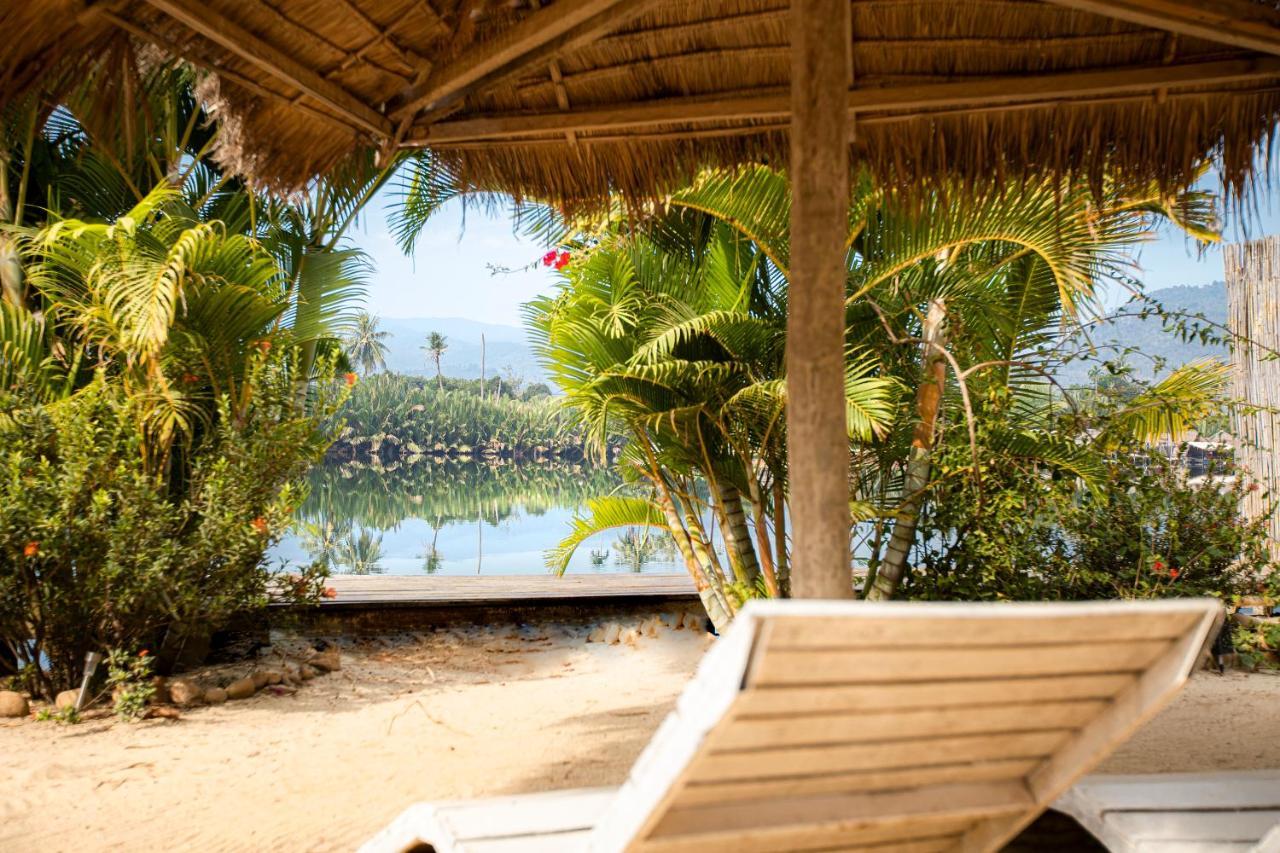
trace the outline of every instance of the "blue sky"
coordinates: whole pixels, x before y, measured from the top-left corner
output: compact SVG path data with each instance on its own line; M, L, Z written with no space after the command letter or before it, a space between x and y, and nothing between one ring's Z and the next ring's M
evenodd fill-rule
M432 220L419 239L414 256L406 257L394 243L384 216L387 193L370 205L352 239L370 254L376 269L369 290L369 309L379 316L401 318L426 317L460 317L477 321L517 326L521 324L520 304L551 289L556 276L539 263L544 248L513 233L512 225L505 215L490 216L476 208L464 212L462 204L451 203ZM1141 271L1138 276L1150 290L1179 285L1202 285L1223 278L1221 252L1216 246L1199 256L1193 243L1167 229L1159 239L1142 247L1136 259ZM1254 237L1280 230L1280 213L1268 198L1250 230ZM1227 237L1239 237L1238 229L1229 220ZM1123 298L1118 292L1106 301L1113 305ZM495 275L493 267L512 270Z

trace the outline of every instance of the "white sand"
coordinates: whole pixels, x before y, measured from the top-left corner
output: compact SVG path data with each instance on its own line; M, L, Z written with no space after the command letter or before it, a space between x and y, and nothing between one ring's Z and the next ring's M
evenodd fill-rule
M130 726L99 718L70 728L29 721L0 721L0 850L351 850L414 801L619 783L691 674L709 639L684 630L641 640L638 647L586 645L582 629L550 628L520 631L503 630L446 633L344 649L344 670L309 683L295 696L259 695L250 700L186 712L180 721L150 721ZM1181 699L1101 769L1109 772L1280 767L1280 676L1198 675Z

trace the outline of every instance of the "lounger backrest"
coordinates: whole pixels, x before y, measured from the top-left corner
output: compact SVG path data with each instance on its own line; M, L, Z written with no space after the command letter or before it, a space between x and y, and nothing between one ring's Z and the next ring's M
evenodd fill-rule
M1184 682L1222 611L1212 599L1179 601L1067 604L943 604L775 601L750 603L713 647L592 836L590 849L597 851L803 851L883 844L886 851L996 850L1166 703Z

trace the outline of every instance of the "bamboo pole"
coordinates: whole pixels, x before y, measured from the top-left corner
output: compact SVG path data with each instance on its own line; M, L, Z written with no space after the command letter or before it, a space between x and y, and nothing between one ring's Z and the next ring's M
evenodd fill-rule
M1228 325L1236 340L1233 350L1233 397L1248 404L1249 408L1233 415L1237 462L1261 484L1261 489L1246 492L1241 510L1250 520L1265 515L1273 498L1280 495L1280 376L1280 361L1268 356L1268 351L1280 349L1280 237L1271 236L1261 240L1225 246L1224 261L1228 294ZM1272 514L1269 524L1269 549L1273 560L1280 559L1280 514Z
M794 0L791 7L791 178L792 190L790 306L787 331L788 431L793 532L792 593L795 598L849 598L853 596L850 562L849 455L844 396L845 237L849 191L848 115L845 105L849 85L851 44L848 0Z

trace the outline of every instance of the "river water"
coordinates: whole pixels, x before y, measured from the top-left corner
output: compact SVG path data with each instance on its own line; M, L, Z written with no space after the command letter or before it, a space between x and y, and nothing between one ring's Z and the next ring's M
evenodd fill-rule
M547 573L546 553L570 533L573 515L588 499L614 493L625 487L611 470L578 465L530 463L497 465L424 461L409 465L394 464L385 468L327 463L311 473L311 493L299 512L298 526L275 547L268 557L298 565L326 559L333 573L380 573L409 575L530 574ZM612 572L683 573L685 569L661 532L620 529L595 535L579 546L567 569L571 573Z

